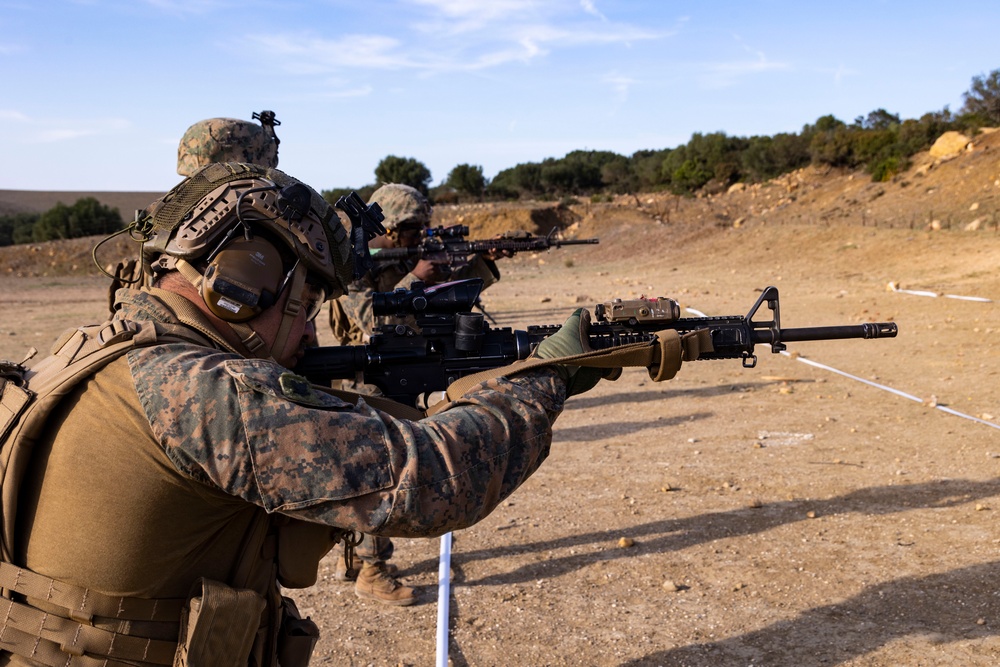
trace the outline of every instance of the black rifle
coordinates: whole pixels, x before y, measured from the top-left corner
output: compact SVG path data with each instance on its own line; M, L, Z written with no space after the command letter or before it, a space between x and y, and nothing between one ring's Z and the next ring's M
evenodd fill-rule
M528 356L537 343L558 331L561 325L529 326L526 331L489 327L482 314L470 312L482 289L483 281L479 278L440 284L426 289L416 282L412 289L373 294L373 311L376 316L414 316L419 330L398 323L378 326L368 345L309 348L294 369L316 384L328 385L334 379L358 379L378 387L388 397L412 406L421 394L443 390L458 378L484 370L501 367ZM774 354L785 349L785 343L816 340L889 338L897 336L897 324L889 322L851 325L784 329L780 328L778 289L767 287L746 316L680 318L680 307L672 298L616 300L596 305L588 343L595 350L636 342L653 342L656 332L672 328L681 334L708 328L714 350L700 354L700 359L741 359L745 368L756 366L755 344L768 344ZM765 302L772 315L767 320L754 320Z
M347 195L340 197L334 205L339 208L347 214L351 222L351 229L350 236L354 261L354 278L359 279L374 267L368 246L368 242L377 236L384 235L387 231L382 224L384 217L381 207L376 203L366 205L357 192L353 191Z
M555 236L555 227L544 237L534 236L527 232L508 232L496 239L468 240L469 228L464 225L424 229L424 237L418 246L410 248L391 248L376 250L371 257L377 263L396 262L408 258L423 259L446 264L451 272L468 265L470 256L498 252L506 254L529 251L541 251L568 245L598 244L599 238L565 240Z

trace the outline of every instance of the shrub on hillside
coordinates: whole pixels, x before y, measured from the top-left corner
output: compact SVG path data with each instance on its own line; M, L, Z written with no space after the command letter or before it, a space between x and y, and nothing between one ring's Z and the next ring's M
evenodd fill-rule
M374 170L377 183L381 184L398 183L408 185L427 195L429 185L432 179L431 172L423 163L416 159L389 155L381 160Z
M32 213L19 213L17 214L0 216L0 246L5 246L17 244L28 243L32 242L32 230L40 215Z
M104 234L110 234L123 229L124 223L118 209L103 205L95 197L83 197L71 206L60 203L42 214L24 213L0 217L0 246L65 239Z

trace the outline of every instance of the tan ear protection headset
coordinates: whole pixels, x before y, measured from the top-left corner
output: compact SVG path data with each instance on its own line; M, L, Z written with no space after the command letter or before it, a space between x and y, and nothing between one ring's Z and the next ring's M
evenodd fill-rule
M254 232L252 222L244 220L240 214L240 205L245 194L277 189L276 185L249 189L241 193L236 205L238 224L231 229L206 258L207 263L201 282L201 295L210 311L225 322L240 323L250 320L274 304L293 276L298 262L286 252L284 258L279 250L280 242ZM309 194L300 183L281 190L278 196L277 207L282 217L289 220L301 219L309 207ZM241 228L244 234L243 239L236 236ZM287 272L283 267L291 264Z
M274 304L290 277L283 269L282 257L275 245L259 236L248 239L237 238L229 242L212 256L204 272L201 284L201 294L210 311L224 321L237 323L249 320Z
M153 233L148 248L150 283L154 282L157 275L175 269L196 288L208 312L227 323L241 342L230 349L247 358L273 358L272 350L282 355L302 316L310 322L320 311L328 293L341 293L351 272L346 230L338 223L333 227L329 220L337 220L333 211L313 190L278 171L240 163L215 163L202 168L152 207ZM282 302L277 328L266 341L254 328L253 320Z

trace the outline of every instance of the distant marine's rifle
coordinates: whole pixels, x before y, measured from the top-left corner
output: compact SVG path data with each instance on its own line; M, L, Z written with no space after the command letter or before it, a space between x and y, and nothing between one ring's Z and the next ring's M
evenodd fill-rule
M495 239L467 240L470 231L468 226L462 225L431 228L425 230L424 237L418 246L410 248L387 248L373 251L372 258L378 264L398 261L411 258L427 260L447 265L452 271L468 265L470 256L494 253L510 254L529 251L540 251L572 245L596 244L600 241L596 238L567 240L557 237L555 227L547 236L536 236L524 231L510 231Z
M351 222L350 240L354 259L354 279L360 278L375 266L367 243L375 237L386 234L386 229L382 223L385 218L381 208L378 203L366 204L356 192L352 191L347 195L340 197L334 205L339 208L347 214Z
M443 390L460 377L489 369L498 368L527 357L539 342L558 331L561 325L529 326L526 331L490 327L481 313L470 312L482 289L482 279L469 279L424 288L416 282L412 289L373 294L373 311L376 316L414 316L419 330L400 324L379 325L367 345L309 348L294 369L317 384L329 385L333 379L360 379L379 388L386 396L412 406L420 394ZM618 299L596 305L588 343L594 350L643 341L653 344L656 332L672 328L680 334L708 328L713 350L701 353L699 359L741 359L745 368L756 366L755 344L768 344L774 354L785 349L785 342L862 338L895 338L898 326L890 322L803 328L780 328L778 288L767 286L746 316L681 318L678 302L667 298ZM766 320L755 319L765 303L771 315Z

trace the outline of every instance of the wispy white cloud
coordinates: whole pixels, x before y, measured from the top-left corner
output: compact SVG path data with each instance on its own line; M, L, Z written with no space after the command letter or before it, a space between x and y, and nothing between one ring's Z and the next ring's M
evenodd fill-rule
M55 143L93 136L110 136L132 128L132 122L119 118L73 119L34 117L13 109L0 109L0 123L13 125L17 128L14 136L18 142L23 144L40 143Z
M374 91L373 85L364 85L359 87L349 88L338 88L324 93L324 97L331 98L350 98L370 96Z
M536 20L546 7L537 0L499 0L484 2L473 0L408 0L412 5L425 8L429 11L412 25L417 30L433 34L460 34L480 31L499 24L514 21ZM553 7L560 5L560 2L552 2Z
M589 14L595 16L603 21L609 20L596 8L595 3L591 0L580 0L580 4L584 11Z
M30 122L29 117L21 112L9 109L0 109L0 122L16 122L21 123Z
M614 94L614 102L611 113L612 116L627 102L630 90L637 82L635 79L615 73L611 73L602 77L602 83L610 87Z
M89 136L93 136L97 134L96 130L90 129L52 128L34 133L33 141L40 143L54 143Z
M610 85L615 91L626 95L632 85L636 83L636 80L630 77L623 76L616 74L610 74L603 77L603 82Z
M240 3L229 0L142 0L146 5L161 12L175 16L190 15L203 15L215 12L222 9L239 7Z
M770 60L763 51L749 47L737 34L734 38L749 57L748 58L707 64L702 67L704 73L703 84L709 88L727 88L735 84L745 77L768 72L790 70L791 66L787 63Z
M857 71L846 67L841 63L837 68L832 71L833 80L835 85L840 85L845 77L857 75Z
M661 38L670 33L609 20L597 10L593 0L493 0L489 2L474 0L402 0L416 14L403 29L390 35L369 33L331 38L323 36L282 33L256 34L242 39L258 46L272 62L278 62L288 70L306 74L341 73L351 70L409 70L421 75L490 69L513 63L529 63L560 49L591 45L596 46L628 43Z
M289 68L304 74L316 74L355 69L398 69L420 66L409 60L403 52L400 42L394 38L380 35L347 35L338 39L334 39L287 34L250 35L247 40L267 53L271 60L278 59Z

